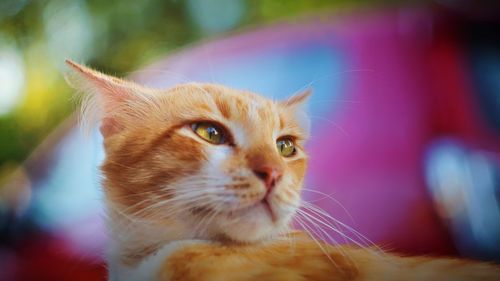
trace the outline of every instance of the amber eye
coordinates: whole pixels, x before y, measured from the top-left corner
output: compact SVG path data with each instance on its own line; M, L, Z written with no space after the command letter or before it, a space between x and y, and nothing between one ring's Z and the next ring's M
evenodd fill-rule
M293 139L289 137L283 137L285 138L281 138L276 141L277 148L281 156L286 157L290 157L294 155L295 155L296 151L295 145Z
M223 144L226 140L223 129L222 129L218 126L215 124L208 122L198 122L200 123L195 123L191 125L192 128L195 133L201 138L213 144Z

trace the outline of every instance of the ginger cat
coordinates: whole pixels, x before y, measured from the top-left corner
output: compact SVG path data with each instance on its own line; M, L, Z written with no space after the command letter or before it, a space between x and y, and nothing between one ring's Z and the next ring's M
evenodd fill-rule
M68 83L87 95L83 107L83 122L100 122L100 130L104 138L106 157L102 167L104 189L109 218L108 222L111 242L108 254L109 280L204 280L208 281L283 280L500 280L500 268L496 265L465 260L422 257L401 257L366 247L329 245L301 232L291 230L290 224L297 212L305 219L328 225L330 216L312 206L309 213L301 213L298 208L302 203L300 193L307 164L307 155L303 147L308 136L309 122L301 107L310 93L306 91L279 103L249 92L232 89L219 85L191 83L178 86L168 90L155 90L97 72L71 61L66 61L73 71L67 77Z

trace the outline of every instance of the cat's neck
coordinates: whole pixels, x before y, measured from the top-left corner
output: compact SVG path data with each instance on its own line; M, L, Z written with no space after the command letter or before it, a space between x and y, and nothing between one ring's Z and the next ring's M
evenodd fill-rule
M168 226L164 225L154 224L150 222L132 219L123 214L110 210L108 213L108 230L110 237L110 243L107 254L109 262L123 266L132 267L136 265L149 255L153 254L165 245L171 242L180 240L191 239L195 237L187 236L181 223L173 221Z

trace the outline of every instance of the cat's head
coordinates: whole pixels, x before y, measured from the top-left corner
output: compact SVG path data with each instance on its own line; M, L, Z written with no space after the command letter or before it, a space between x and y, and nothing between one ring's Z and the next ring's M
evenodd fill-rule
M309 121L300 107L310 92L296 95L285 101L276 102L246 91L232 89L220 85L191 83L164 90L149 89L127 81L108 76L69 61L73 71L68 80L75 88L86 93L88 98L84 105L83 121L88 121L97 115L104 141L106 157L101 169L104 175L103 187L110 210L129 219L129 223L139 222L169 227L174 229L179 238L226 239L243 242L251 242L275 235L286 230L300 202L300 193L307 163L307 156L303 147L308 134Z

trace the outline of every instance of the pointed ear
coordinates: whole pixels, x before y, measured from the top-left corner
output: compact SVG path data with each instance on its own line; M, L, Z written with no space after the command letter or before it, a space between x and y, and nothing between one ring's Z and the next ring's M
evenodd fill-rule
M312 93L312 88L307 88L306 90L299 92L296 93L287 99L283 101L279 102L284 106L294 108L302 106L308 99Z
M71 68L72 72L66 74L65 78L71 86L80 92L84 93L82 108L81 120L84 126L101 121L100 130L105 138L122 130L126 122L127 115L130 115L130 103L135 103L143 98L146 90L138 85L121 79L106 75L76 63L70 60L66 60L67 65Z
M312 88L307 88L305 91L298 92L287 99L279 102L279 106L282 108L292 116L304 131L307 136L310 130L310 120L306 108L306 103L308 99L312 93Z

